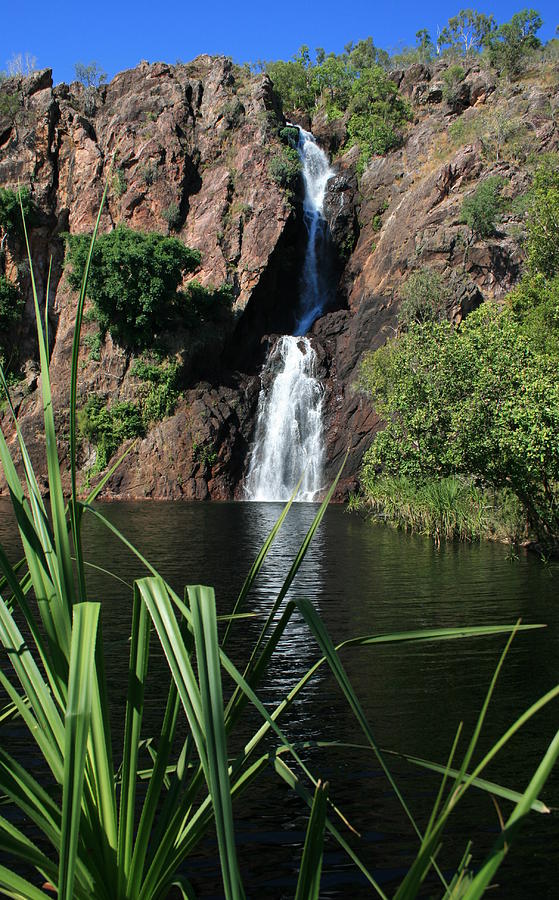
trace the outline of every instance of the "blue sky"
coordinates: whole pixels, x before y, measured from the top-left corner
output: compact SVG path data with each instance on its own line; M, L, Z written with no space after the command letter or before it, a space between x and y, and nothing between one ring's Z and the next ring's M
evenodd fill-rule
M319 45L339 53L349 41L372 36L377 46L390 50L401 43L413 44L415 32L425 26L433 33L463 6L475 5L466 0L450 3L437 2L426 5L408 0L374 3L358 0L317 2L313 0L254 0L238 3L165 0L81 3L7 0L2 9L0 35L0 69L16 53L35 55L39 67L52 67L55 82L74 80L74 62L97 61L110 77L142 60L187 61L200 53L225 54L240 62L291 57L304 42L313 49ZM545 22L539 37L545 40L553 36L559 19L556 0L532 1ZM500 23L507 20L524 5L496 2L475 4L480 12L492 12Z

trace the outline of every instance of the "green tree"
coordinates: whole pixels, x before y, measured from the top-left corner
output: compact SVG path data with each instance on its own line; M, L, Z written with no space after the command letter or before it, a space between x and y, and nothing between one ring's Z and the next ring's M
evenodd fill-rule
M411 118L411 110L409 104L399 95L397 87L382 67L377 65L363 71L360 77L353 82L349 108L350 116L347 129L350 146L357 143L361 151L360 162L363 167L372 155L381 155L400 144L402 139L401 127Z
M93 61L87 64L80 62L74 64L76 79L80 82L87 88L97 88L106 82L107 78L106 72L101 68L97 62Z
M508 488L518 497L534 532L544 539L559 534L559 511L556 485L559 478L559 385L556 362L538 352L509 311L486 303L455 330L448 323L416 325L363 361L361 383L386 421L386 429L378 435L364 459L367 479L374 478L376 472L406 476L419 483L429 478L455 474L474 479L480 485L494 489Z
M527 270L519 283L508 296L507 300L523 329L540 349L552 355L559 365L559 157L555 154L548 154L536 169L529 197L526 246L527 258Z
M32 225L35 217L35 209L28 187L22 187L15 191L7 188L0 188L0 253L4 251L6 240L10 234L23 235L22 208L25 219L28 226Z
M297 55L287 62L282 60L264 63L264 68L271 78L275 88L281 98L285 112L292 112L297 109L301 109L309 111L314 107L316 100L316 93L313 85L312 66L308 46L303 45L299 50Z
M96 316L102 330L107 331L120 343L132 349L140 349L154 345L155 338L168 328L173 318L188 310L188 296L177 291L184 274L195 271L200 261L200 252L187 247L177 239L154 233L136 232L121 224L113 231L98 238L93 254L88 286L88 295L93 302ZM69 274L69 281L72 287L79 288L83 275L90 239L88 235L67 235Z
M441 48L447 46L453 49L459 49L466 56L475 51L479 51L496 26L492 15L488 16L471 9L460 10L457 15L449 19L447 26L440 33L438 43Z
M420 29L416 34L416 46L418 61L427 64L431 61L435 52L435 48L428 30L426 29Z
M540 42L536 35L544 22L536 11L532 9L525 9L511 17L510 22L501 24L495 31L488 34L484 42L488 49L490 62L500 71L514 78L522 72L526 59L532 51L540 46Z
M21 319L23 308L23 299L17 286L7 278L3 274L0 278L0 366L5 367L7 363L10 352L10 347L14 349L14 344L11 338L11 333L13 328Z
M399 325L406 328L415 323L422 323L440 321L445 317L445 307L452 297L452 292L448 284L439 273L427 267L423 267L410 275L401 290L402 301L399 310Z
M486 179L478 185L473 194L465 198L462 204L461 215L461 220L470 227L472 237L487 238L494 234L496 226L503 208L503 200L501 194L503 179L499 176L493 176Z

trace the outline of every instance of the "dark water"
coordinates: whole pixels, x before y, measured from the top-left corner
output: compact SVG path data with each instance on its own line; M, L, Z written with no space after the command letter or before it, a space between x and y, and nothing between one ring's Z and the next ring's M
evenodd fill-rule
M335 642L362 634L436 627L523 622L544 622L548 627L516 636L497 687L477 757L530 703L558 682L559 570L524 555L512 563L503 545L446 545L437 551L430 541L375 527L335 506L328 510L291 593L312 598ZM505 639L501 636L447 642L355 648L345 651L342 659L380 746L444 763L460 721L469 737ZM98 507L137 545L176 589L197 582L215 585L219 612L229 612L251 563L282 507L278 504L188 504L120 503ZM362 836L351 843L389 894L393 894L414 854L417 843L373 757L368 752L323 750L309 753L308 763L318 777L329 780L331 796ZM270 774L235 808L242 872L248 897L293 898L308 812L301 802ZM510 898L557 897L556 874L559 859L558 817L531 815L500 873L494 896ZM290 738L364 743L357 725L331 677L322 669L283 723ZM93 590L103 601L103 622L117 723L125 689L131 595L119 582L92 575ZM449 873L472 838L475 864L489 850L498 832L497 812L489 797L473 792L449 824L438 862ZM485 776L523 790L558 726L557 707L552 705L529 724L508 746ZM317 507L300 503L292 508L248 605L252 611L264 614L274 599ZM301 619L293 618L261 693L270 704L278 700L318 656L316 646ZM326 841L321 897L373 897L351 862L333 841ZM88 559L110 568L129 581L143 573L137 561L92 518L84 531ZM438 784L436 777L398 762L393 764L394 774L419 823L425 826ZM210 836L199 854L185 869L202 897L221 897L214 842ZM151 678L147 732L157 730L165 688L165 663L155 657ZM250 620L238 624L229 653L241 664L261 622ZM6 505L0 506L0 540L15 546ZM543 792L543 799L557 807L559 778L554 775ZM423 896L441 896L440 886L429 881ZM502 800L500 810L506 819L511 806Z

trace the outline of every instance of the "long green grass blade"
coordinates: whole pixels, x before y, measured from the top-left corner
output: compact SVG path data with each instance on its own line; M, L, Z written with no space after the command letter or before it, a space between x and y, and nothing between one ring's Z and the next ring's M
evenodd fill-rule
M23 228L29 263L32 292L35 310L41 374L47 465L52 519L56 550L56 554L54 562L58 569L58 580L61 600L65 603L69 618L74 596L74 581L70 547L61 479L50 381L48 349L40 312L38 296L34 276L32 258L21 198L20 202L23 224Z
M149 785L143 805L134 847L127 888L127 896L137 896L142 880L154 821L159 805L162 789L164 784L176 729L179 707L179 699L175 683L171 679L160 737L158 742L156 758L150 776ZM165 802L160 815L160 833L153 835L153 843L157 848L160 844L160 836L165 830L165 825L172 821L175 804L180 804L180 794L179 785L175 785L175 791L168 793L169 806Z
M475 787L483 791L514 803L521 802L522 794L497 783L476 777L472 778L467 772L462 775L461 783L468 782L469 786ZM386 754L393 755L405 760L414 765L443 775L448 771L449 775L457 779L459 775L459 770L432 762L405 754L384 750ZM542 814L548 814L552 810L541 800L536 798L531 807L532 811Z
M200 585L188 588L194 635L204 730L206 741L208 768L207 774L209 790L212 798L225 895L228 900L235 900L244 896L241 884L236 852L226 743L219 649L214 590Z
M322 868L324 837L326 819L328 784L319 781L316 788L306 835L295 898L295 900L319 900L320 884Z
M138 755L144 704L144 691L148 668L150 631L148 612L135 585L134 591L128 687L126 707L120 805L117 864L119 880L119 896L124 894L124 887L129 876L134 836Z
M107 193L108 187L107 182L103 193L90 243L77 305L73 338L70 383L70 449L71 493L70 514L76 557L79 592L82 601L86 601L86 582L83 561L81 534L81 508L77 503L78 494L77 489L77 392L79 353L84 306L92 256Z
M493 879L518 831L538 794L545 784L559 756L559 730L551 742L522 797L510 816L489 857L474 879L472 883L463 895L464 900L477 900L481 898Z
M46 896L44 892L32 884L26 879L14 873L0 864L0 886L5 896L14 900L45 900Z
M58 886L58 900L72 900L79 835L85 762L91 720L93 684L95 673L95 654L100 603L80 603L75 605L71 642L68 702L65 718L64 783L62 803L62 826Z

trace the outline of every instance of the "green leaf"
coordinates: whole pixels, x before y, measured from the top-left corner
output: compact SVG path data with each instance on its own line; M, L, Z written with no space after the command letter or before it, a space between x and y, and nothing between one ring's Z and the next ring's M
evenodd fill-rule
M62 827L58 887L59 900L72 900L80 825L82 793L87 745L91 722L93 686L95 674L95 654L100 603L80 603L75 605L71 641L68 701L65 719L64 780L62 804Z
M191 610L199 677L203 724L206 741L208 769L206 775L213 805L224 886L225 896L234 900L245 896L241 884L236 853L224 718L219 647L214 593L213 588L195 586L187 588Z
M309 821L307 828L303 853L296 893L295 900L319 900L319 896L323 854L324 835L326 820L328 785L319 781L316 788Z

